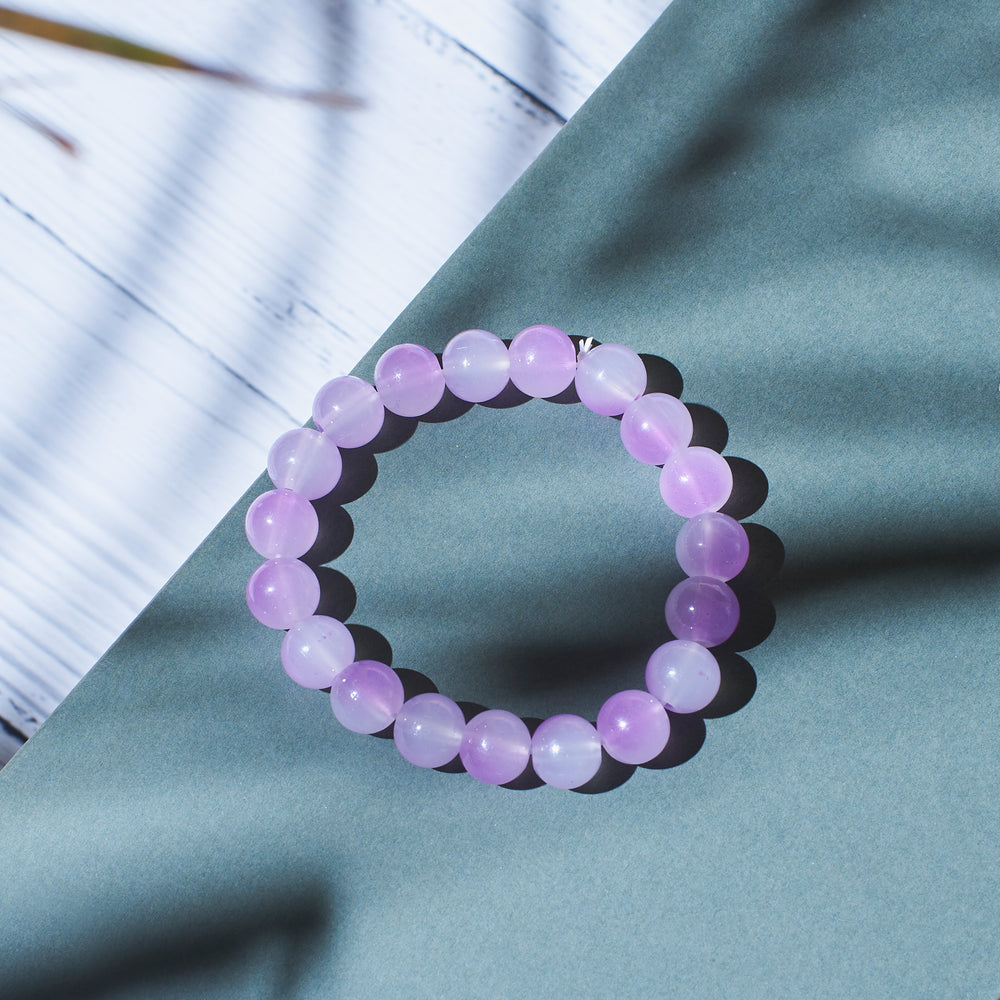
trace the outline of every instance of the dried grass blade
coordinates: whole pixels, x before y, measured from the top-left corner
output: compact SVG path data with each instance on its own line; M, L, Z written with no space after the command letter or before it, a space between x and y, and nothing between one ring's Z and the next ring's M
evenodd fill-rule
M0 29L12 31L75 48L143 64L193 73L274 96L285 97L344 109L361 107L363 103L358 98L340 91L310 90L272 85L239 72L195 63L165 51L132 42L118 36L92 30L0 6Z

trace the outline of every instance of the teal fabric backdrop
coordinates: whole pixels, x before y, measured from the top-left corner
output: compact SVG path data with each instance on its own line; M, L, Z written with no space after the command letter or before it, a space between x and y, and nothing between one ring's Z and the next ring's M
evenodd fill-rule
M1000 8L990 2L679 0L386 334L360 372L390 343L412 340L439 350L458 329L481 326L507 337L536 321L669 357L685 377L684 399L719 411L729 424L727 451L765 469L771 493L754 520L780 535L788 557L770 596L777 614L772 634L728 667L744 695L689 724L677 767L644 768L603 794L483 787L467 776L410 768L387 741L345 733L332 719L325 695L296 688L278 667L279 635L255 624L243 604L243 584L257 561L242 537L242 516L256 485L0 777L0 980L5 998L730 997L996 997L1000 991L1000 684L997 671L1000 214ZM455 421L420 424L405 445L378 455L375 484L349 507L355 538L334 566L342 608L390 643L394 665L424 672L451 696L535 717L570 710L592 717L608 693L640 683L645 654L664 637L662 601L679 574L670 549L678 524L657 499L655 473L623 455L614 422L575 407L535 401L506 410L478 407Z

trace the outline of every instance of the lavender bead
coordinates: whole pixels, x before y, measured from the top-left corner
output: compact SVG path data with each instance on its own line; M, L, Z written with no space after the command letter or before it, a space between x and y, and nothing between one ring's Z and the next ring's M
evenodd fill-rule
M375 385L384 407L401 416L410 417L422 416L434 408L441 400L445 386L445 377L436 357L429 349L420 345L406 343L390 348L379 358L375 368Z
M536 774L546 783L554 787L566 789L579 787L595 776L601 764L601 742L595 727L579 716L566 714L551 717L540 724L531 739L531 759Z
M287 432L279 437L270 450L267 462L267 470L276 487L280 489L290 489L310 500L325 496L338 483L342 469L342 461L340 453L333 441L317 430L302 428Z
M509 381L510 360L506 346L500 338L485 330L474 329L461 332L451 339L445 347L442 356L442 366L447 387L457 398L470 402L478 403L493 399L503 390Z
M256 619L266 626L277 629L287 629L315 612L320 599L320 585L315 573L301 561L289 558L277 558L263 563L251 576L246 587L246 598L249 609Z
M732 579L745 567L749 553L749 542L744 528L739 522L727 515L716 512L706 512L692 518L683 525L678 534L675 545L676 554L679 565L689 576L708 577L725 581Z
M651 465L662 465L675 451L689 447L693 432L692 418L686 406L673 396L661 393L650 393L635 400L625 409L620 428L622 441L628 453L639 461Z
M405 759L416 766L430 768L439 767L448 763L458 754L462 741L465 725L464 715L458 705L446 696L436 693L419 694L406 702L397 716L394 725L394 739L398 750Z
M725 504L731 494L733 483L732 471L724 458L712 449L695 446L674 452L664 464L660 477L660 494L669 508L683 517L689 518L706 511L715 511Z
M345 728L357 733L372 734L386 729L394 720L402 707L404 700L404 692L401 680L389 666L374 660L362 660L351 664L341 671L334 680L331 690L331 705L334 715Z
M647 691L627 690L611 696L604 704L598 714L596 727L606 751L615 759L626 764L642 764L651 760L664 750L669 737L670 729L669 719L661 703Z
M666 708L682 714L700 711L709 705L719 691L721 677L718 662L705 646L686 640L673 640L657 648L648 660L645 675L647 688Z
M545 325L534 325L523 330L514 337L508 350L510 361L510 379L519 390L532 397L546 398L559 394L573 382L577 366L576 349L568 336L557 328Z
M577 392L582 403L589 409L601 415L615 416L623 413L627 407L644 392L647 378L645 368L637 353L622 344L606 343L592 349L580 357L575 378Z
M733 634L738 623L740 612L738 600L727 584L721 581L702 577L685 579L673 588L666 602L665 615L667 624L675 638L690 640L706 646L714 646L723 642Z
M288 630L281 647L281 662L288 676L301 686L312 689L330 688L336 676L354 661L355 647L353 636L343 623L327 616L313 615L298 622Z
M504 710L487 710L474 717L465 727L460 752L461 761L469 774L483 783L498 785L512 781L524 771L530 757L531 739L527 726L518 716Z
M318 535L319 521L315 508L301 495L290 490L274 490L260 495L250 506L245 517L245 528L248 541L257 552L267 558L287 557L296 558L306 553L314 544Z
M369 443L377 436L384 422L384 406L374 386L356 376L345 376L328 381L318 392L313 403L312 414L314 423L337 445L344 448L357 448Z

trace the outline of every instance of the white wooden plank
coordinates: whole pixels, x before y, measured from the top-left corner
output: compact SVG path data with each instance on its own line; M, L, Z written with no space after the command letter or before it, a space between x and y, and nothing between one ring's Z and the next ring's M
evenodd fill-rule
M237 378L219 379L217 362L194 345L175 339L152 314L137 312L129 296L109 285L99 311L82 307L93 291L93 271L24 217L0 202L0 296L7 331L43 331L44 337L5 336L0 383L0 474L0 639L6 684L0 690L0 715L29 735L201 539L217 511L220 495L260 466L260 439L281 432L292 420ZM132 315L133 341L112 340L105 326L115 314ZM192 476L178 478L175 470L192 467ZM162 375L183 369L184 381Z
M10 115L0 118L0 492L0 718L29 736L257 475L269 444L280 431L304 420L319 380L348 370L556 131L570 99L546 92L526 67L526 87L564 110L550 113L512 81L522 71L501 51L473 52L487 11L509 36L558 49L577 78L576 101L634 42L619 30L624 8L643 9L631 28L636 38L649 19L647 0L594 7L614 24L583 31L578 11L570 34L552 34L564 5L551 3L552 20L542 25L528 4L441 5L438 19L402 0L317 5L303 0L280 6L236 0L155 2L52 0L33 4L33 10L171 48L193 59L229 65L289 85L345 87L367 100L366 111L340 114L0 34L2 76L21 85L0 95L76 138L84 154L71 161ZM0 764L18 737L0 726Z
M559 127L470 54L430 30L401 3L367 5L355 22L350 88L369 102L369 111L333 117L317 110L193 82L169 82L129 66L89 71L87 113L63 114L87 152L77 185L41 184L36 173L14 175L6 188L11 199L58 232L75 250L291 411L304 412L299 370L328 351L330 330L349 331L367 343L393 318ZM261 348L292 326L296 343L276 357ZM322 40L305 33L303 63L316 63ZM28 110L51 119L47 92L34 94ZM488 171L473 169L477 161L491 164ZM511 130L508 120L528 122ZM492 126L501 115L504 129Z
M407 0L426 19L566 119L572 115L666 8L670 0L590 0L585 4L568 0L457 0Z

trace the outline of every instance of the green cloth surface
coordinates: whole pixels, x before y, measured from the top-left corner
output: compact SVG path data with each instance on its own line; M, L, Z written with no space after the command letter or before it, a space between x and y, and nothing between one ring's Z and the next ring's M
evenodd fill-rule
M764 469L771 494L751 520L773 529L787 548L783 573L769 591L777 621L767 640L742 654L758 677L754 696L739 710L705 720L705 743L678 767L644 768L603 794L484 787L467 776L411 768L388 741L342 731L324 694L297 688L278 666L280 636L249 617L242 589L256 563L241 526L256 485L0 776L0 994L5 998L112 998L828 997L987 998L1000 994L1000 684L998 673L1000 318L1000 7L987 3L678 0L387 333L358 371L367 376L386 345L411 340L439 350L455 331L480 326L506 337L537 321L669 358L685 377L684 399L716 409L729 425L727 451ZM392 646L393 665L422 671L450 696L539 718L561 710L590 716L618 688L641 686L645 656L666 637L662 603L679 574L671 550L678 523L657 497L656 472L626 457L614 422L577 407L537 401L505 410L479 407L451 422L423 423L401 448L379 454L376 484L349 508L356 536L334 566L357 592L351 621L378 631Z

